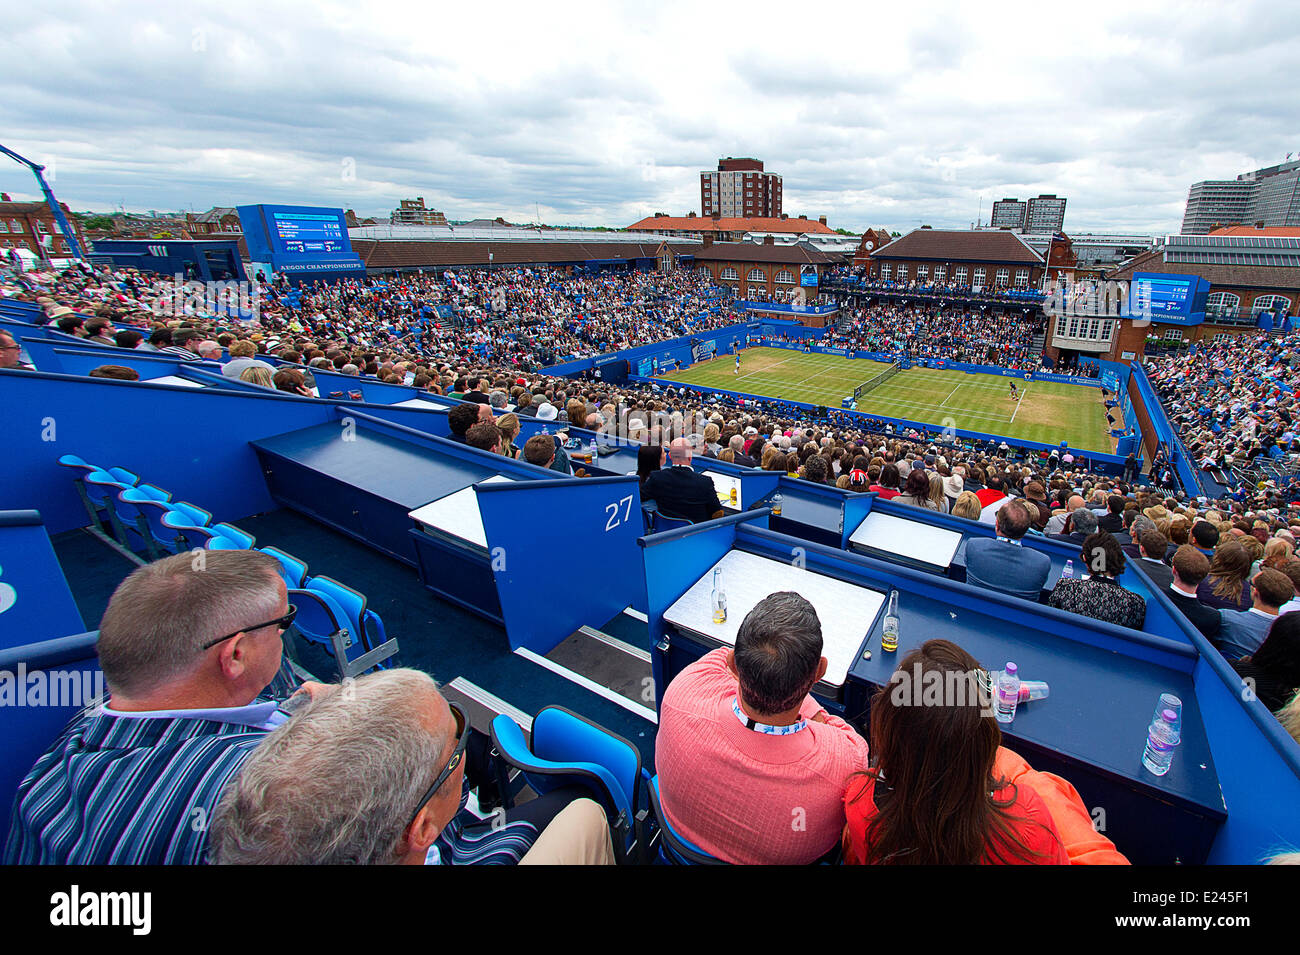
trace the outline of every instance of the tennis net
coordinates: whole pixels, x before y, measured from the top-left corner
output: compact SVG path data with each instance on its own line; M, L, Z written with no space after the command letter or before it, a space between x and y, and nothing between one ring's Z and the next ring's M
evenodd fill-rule
M895 375L902 369L898 362L894 362L887 369L855 388L853 394L855 400L859 398L863 395L873 390Z

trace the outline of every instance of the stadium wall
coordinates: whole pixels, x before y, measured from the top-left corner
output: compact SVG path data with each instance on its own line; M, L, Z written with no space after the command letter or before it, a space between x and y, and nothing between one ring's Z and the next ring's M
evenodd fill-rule
M1189 460L1186 450L1166 414L1142 366L1134 364L1129 366L1128 391L1143 438L1144 446L1153 457L1158 445L1162 444L1169 449L1178 478L1187 494L1204 495L1205 491L1193 462Z

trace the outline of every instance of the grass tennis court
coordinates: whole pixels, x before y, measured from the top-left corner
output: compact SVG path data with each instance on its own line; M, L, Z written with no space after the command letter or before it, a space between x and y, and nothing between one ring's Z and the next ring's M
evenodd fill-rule
M1018 402L1009 398L1009 378L915 367L897 373L858 401L858 411L964 430L1053 444L1065 441L1075 449L1114 453L1116 442L1110 435L1099 388L1061 383L1015 380L1022 397ZM882 362L759 347L742 350L740 375L734 374L734 358L729 354L665 375L663 380L817 404L837 409L855 387L890 367Z

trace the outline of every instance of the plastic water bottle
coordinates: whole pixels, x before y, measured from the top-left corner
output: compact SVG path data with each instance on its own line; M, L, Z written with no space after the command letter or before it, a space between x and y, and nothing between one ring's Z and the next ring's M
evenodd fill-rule
M1180 740L1180 732L1176 724L1178 717L1173 710L1166 709L1150 724L1147 743L1142 758L1143 766L1155 775L1162 776L1169 771L1175 749Z
M1046 682L1040 681L1026 681L1020 682L1019 701L1020 703L1044 699L1048 697L1049 693L1049 686Z
M723 587L720 568L715 568L713 575L713 587L711 595L712 619L715 624L721 624L726 622L727 616L726 596Z
M595 438L593 437L590 442L589 447L589 451L588 462L590 463L595 461L597 457L597 443Z
M1071 579L1075 577L1073 564L1072 560L1067 560L1061 574L1061 579Z
M770 504L772 516L781 516L783 503L783 494L778 490L772 496L770 500Z
M897 650L899 644L900 622L898 614L898 590L890 590L887 613L884 619L881 643L881 650L888 652L893 652Z
M995 706L995 716L998 722L1009 723L1013 721L1020 696L1020 681L1016 664L1008 662L1005 669L997 676Z
M541 431L542 434L549 436L550 432L549 431L549 427L547 424L543 424Z

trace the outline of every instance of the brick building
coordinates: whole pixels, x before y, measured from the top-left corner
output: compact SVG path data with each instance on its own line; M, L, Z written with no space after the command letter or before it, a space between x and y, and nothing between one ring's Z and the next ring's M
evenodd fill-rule
M701 216L690 213L684 216L670 216L664 213L655 213L627 227L627 231L659 233L698 241L707 235L720 242L740 241L746 233L767 233L797 235L836 235L835 231L829 227L825 216L810 221L805 215L794 217L786 215L771 217L728 217L719 215Z
M408 199L400 200L399 207L392 212L390 218L390 224L429 226L444 226L448 224L445 214L439 211L427 208L422 197L418 197L414 200Z
M892 241L892 237L888 231L883 229L869 229L864 232L854 253L852 260L854 266L859 267L867 265L872 254Z
M801 287L801 276L805 269L815 271L819 279L831 267L841 263L841 257L828 254L805 243L778 245L770 238L761 243L745 242L714 242L707 236L702 245L694 250L694 266L698 271L707 272L716 284L732 287L737 298L778 302L787 301L801 290L815 297L817 289Z
M232 207L215 207L204 213L186 215L188 233L195 238L214 235L221 236L242 235L242 224L236 209Z
M782 177L773 173L766 173L762 162L751 158L728 158L719 160L717 170L700 172L701 196L701 216L716 215L735 218L756 217L780 217L782 213Z
M1038 288L1041 284L1044 266L1043 257L1027 244L1021 236L1009 231L937 230L922 226L878 249L868 257L868 276L882 281L965 286L973 289Z
M62 235L53 213L45 202L12 202L7 194L0 194L0 250L11 248L21 248L38 255L57 257L71 256L72 251ZM59 204L83 252L87 252L89 247L79 221L72 216L66 204Z

